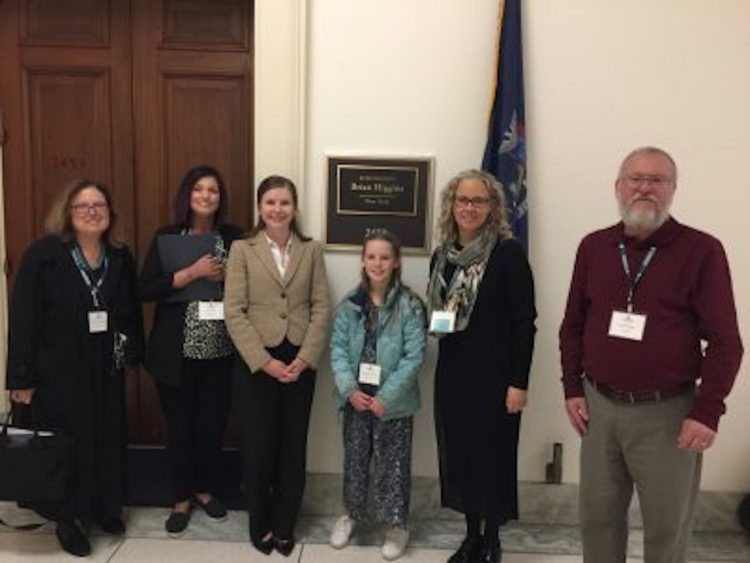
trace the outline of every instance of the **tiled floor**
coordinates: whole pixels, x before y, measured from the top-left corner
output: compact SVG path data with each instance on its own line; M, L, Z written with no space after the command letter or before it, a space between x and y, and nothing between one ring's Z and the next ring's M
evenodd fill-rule
M277 553L267 557L255 551L245 542L127 538L121 541L97 536L93 542L94 553L87 561L95 562L128 563L159 562L202 563L208 561L215 563L242 561L248 563L292 562L297 563L378 563L383 562L379 548L371 546L351 546L339 551L322 544L305 544L297 547L288 560ZM23 535L16 533L0 533L0 560L4 563L38 562L51 563L71 561L76 559L60 551L55 538L50 534ZM581 556L507 553L503 558L503 563L577 563L581 561ZM445 562L451 553L449 549L409 548L400 560L404 563L426 563ZM628 563L637 563L638 559L628 559Z
M333 518L304 518L299 527L299 544L289 559L276 554L267 557L255 551L245 539L247 522L245 513L233 511L225 523L212 522L202 513L196 512L187 533L180 539L169 539L162 528L166 509L131 508L127 512L128 536L121 539L96 534L92 536L93 555L86 561L119 563L134 562L168 562L191 563L243 561L249 563L273 562L304 563L374 563L383 561L378 545L380 536L376 530L361 530L353 539L353 544L339 552L325 544ZM560 527L538 527L518 525L503 529L502 536L506 552L503 563L573 563L581 561L579 540L575 529ZM53 524L49 523L34 532L18 532L0 527L0 563L76 561L60 550L53 532ZM412 541L406 553L399 561L417 563L445 562L460 539L461 522L439 521L421 521L412 526ZM712 535L698 540L695 561L750 561L750 546L743 536ZM9 503L0 503L0 518L18 524L40 520L34 514L18 509ZM635 533L631 547L634 556L641 552L639 533ZM634 563L641 560L634 558L627 561Z

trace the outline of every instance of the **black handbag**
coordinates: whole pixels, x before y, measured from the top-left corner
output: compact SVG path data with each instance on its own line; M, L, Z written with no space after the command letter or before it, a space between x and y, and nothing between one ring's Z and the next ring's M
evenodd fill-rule
M71 437L59 430L41 428L38 422L37 409L32 406L32 429L22 428L12 424L12 410L8 415L0 431L0 499L24 502L54 502L63 500L65 496L67 478L73 452L73 441Z

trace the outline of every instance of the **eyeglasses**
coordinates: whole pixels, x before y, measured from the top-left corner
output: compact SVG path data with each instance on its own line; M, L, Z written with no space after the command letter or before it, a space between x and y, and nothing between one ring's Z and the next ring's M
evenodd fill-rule
M470 205L476 209L481 209L485 207L489 204L489 198L483 197L477 197L471 198L463 196L457 196L454 201L455 205L460 208L468 208Z
M647 175L633 174L635 175L630 175L620 178L629 188L637 188L644 184L655 189L659 189L673 183L673 179L665 176L657 175Z
M71 209L76 215L81 216L85 216L91 214L91 213L98 214L108 211L108 204L105 202L98 202L91 204L86 204L84 203L71 205Z

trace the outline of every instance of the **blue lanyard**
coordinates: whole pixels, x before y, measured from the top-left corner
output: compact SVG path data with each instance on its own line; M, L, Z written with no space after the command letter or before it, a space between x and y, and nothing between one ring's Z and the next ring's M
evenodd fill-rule
M105 253L103 258L102 265L104 271L101 276L95 284L93 283L89 274L89 268L81 251L80 247L76 244L71 251L75 263L85 283L91 294L94 306L100 308L99 293L108 269L108 258Z
M651 262L656 251L656 246L652 245L643 259L639 270L634 279L627 259L626 247L624 241L620 241L618 246L619 248L622 266L628 282L629 288L627 299L627 312L633 313L633 300L635 291L647 268Z

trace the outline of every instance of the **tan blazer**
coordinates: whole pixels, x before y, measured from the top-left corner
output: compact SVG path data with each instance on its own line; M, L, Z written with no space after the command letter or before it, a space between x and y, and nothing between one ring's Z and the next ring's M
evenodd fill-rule
M282 280L263 231L254 237L235 241L230 250L226 271L224 304L227 329L235 345L251 372L259 371L272 357L265 349L277 346L286 338L294 345L301 346L297 356L315 369L328 339L330 307L326 274L321 245L314 241L303 242L293 234L288 265Z

